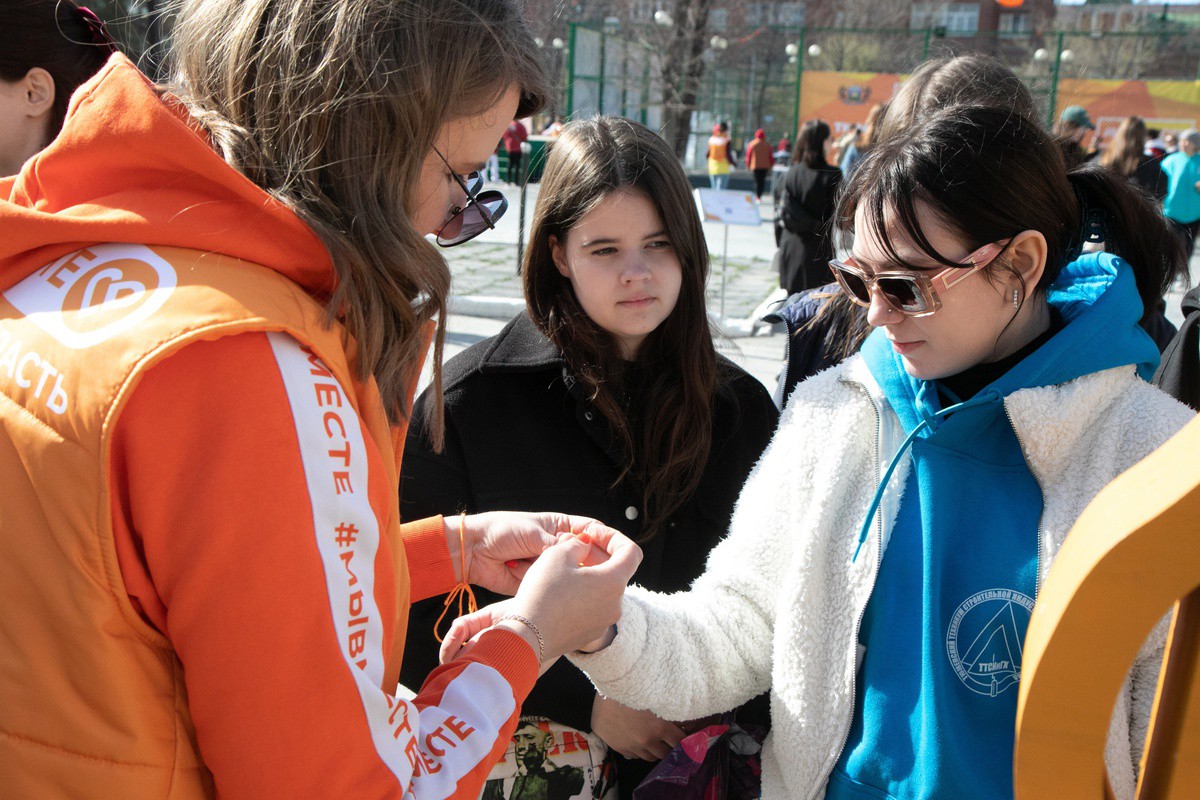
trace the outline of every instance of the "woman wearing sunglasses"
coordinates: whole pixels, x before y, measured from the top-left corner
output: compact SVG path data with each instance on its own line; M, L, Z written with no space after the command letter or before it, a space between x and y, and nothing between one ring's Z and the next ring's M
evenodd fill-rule
M7 796L94 798L476 797L491 765L502 755L539 668L615 620L620 591L640 560L637 547L610 529L556 513L465 515L399 524L397 443L403 438L412 390L432 336L439 363L449 271L427 234L456 243L491 225L503 206L462 180L486 161L509 121L539 107L544 86L534 41L511 0L188 0L174 29L175 88L153 86L119 53L74 94L61 135L0 186L0 483L0 578L6 611L0 620L0 785ZM408 605L466 580L512 593L523 575L518 609L455 667L437 672L414 694L397 690ZM441 418L435 401L428 417L436 441Z
M555 143L542 182L523 270L527 309L496 336L474 345L446 365L447 442L440 454L422 428L413 427L406 448L400 507L405 517L420 517L446 510L534 509L548 507L596 518L638 540L646 555L633 580L660 591L682 591L703 571L705 559L725 531L740 487L770 438L778 415L764 386L715 352L705 310L704 286L708 271L707 247L686 176L665 141L641 125L614 117L570 123ZM522 708L522 715L542 724L559 745L586 740L590 748L555 755L556 765L586 770L589 796L629 797L654 764L684 735L676 720L629 708L599 695L576 667L561 661L542 677ZM417 684L438 664L434 628L445 608L436 598L413 608L402 676L406 683ZM506 759L492 775L497 782L514 777L520 759ZM431 389L416 402L415 420L430 411L437 399ZM499 599L486 592L483 603Z
M1091 165L1067 173L1056 145L1037 123L1008 109L961 106L934 114L880 145L860 165L840 205L840 224L854 233L852 256L833 265L843 289L867 311L873 330L859 354L796 387L772 442L739 498L729 535L711 554L706 571L685 595L660 595L634 587L627 592L619 625L576 660L606 697L671 718L693 718L731 707L769 686L772 693L772 732L764 753L764 798L963 798L1009 800L1012 796L1012 753L1022 642L1039 586L1075 519L1104 485L1159 446L1190 419L1191 412L1144 381L1158 359L1157 348L1138 323L1184 262L1160 213L1124 180ZM1162 626L1150 637L1118 699L1105 759L1116 798L1131 798L1163 642ZM1098 239L1108 252L1082 254L1084 242ZM488 621L484 614L461 625L464 634Z

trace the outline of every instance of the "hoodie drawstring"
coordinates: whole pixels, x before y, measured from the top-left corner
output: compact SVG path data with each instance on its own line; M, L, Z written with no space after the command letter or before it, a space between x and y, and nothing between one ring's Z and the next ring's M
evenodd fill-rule
M858 542L852 560L852 564L856 560L867 537L871 525L879 509L884 492L903 455L921 433L932 425L935 420L966 408L1003 401L1001 393L993 389L982 392L969 400L960 402L931 414L923 414L923 419L906 438L893 457L876 489L858 538ZM923 401L928 390L935 385L931 380L922 384L917 396L917 407L921 409L928 407Z

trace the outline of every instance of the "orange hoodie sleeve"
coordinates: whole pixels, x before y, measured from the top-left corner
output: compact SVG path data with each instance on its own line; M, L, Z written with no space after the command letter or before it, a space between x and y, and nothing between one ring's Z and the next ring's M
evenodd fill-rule
M401 529L410 576L410 604L435 596L449 593L458 583L452 566L446 542L445 524L441 516L402 524Z
M504 630L488 632L470 656L434 671L411 703L383 687L384 661L397 630L394 561L382 531L396 487L388 484L379 454L361 434L352 410L339 421L346 427L344 455L303 423L314 402L296 366L308 359L295 340L283 334L251 333L190 345L149 371L134 391L113 435L110 487L119 566L128 592L147 620L169 638L180 660L199 747L222 799L321 797L376 798L475 798L513 731L521 704L537 677L536 657L524 639ZM411 528L413 553L437 553L429 526ZM344 456L352 468L344 479L323 480L325 459ZM449 569L429 555L423 567ZM171 713L169 696L157 713ZM339 399L324 388L327 403Z

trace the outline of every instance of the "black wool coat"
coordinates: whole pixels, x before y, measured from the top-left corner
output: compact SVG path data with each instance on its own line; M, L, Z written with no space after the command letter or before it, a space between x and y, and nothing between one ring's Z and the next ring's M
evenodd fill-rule
M444 380L446 439L443 453L434 453L421 424L430 400L428 390L417 401L404 452L400 493L402 519L496 510L553 511L593 517L637 540L641 538L641 501L627 485L611 488L620 473L621 452L601 413L590 405L556 347L521 313L498 334L474 345L445 364ZM703 572L708 553L724 535L740 488L773 434L778 412L761 382L720 356L720 385L714 403L712 449L699 488L655 538L642 544L644 557L632 582L660 592L683 591ZM562 658L540 679L522 707L522 715L543 716L581 731L588 731L595 690L581 671ZM405 686L418 687L437 664L438 646L432 631L445 597L418 602L411 609L401 677ZM645 763L619 764L622 793L626 797L649 768ZM480 607L500 598L476 587Z
M816 169L799 162L790 166L783 180L778 214L783 224L776 261L780 274L780 285L790 295L828 283L831 275L828 262L833 257L832 228L836 197L842 178L840 170L835 167Z

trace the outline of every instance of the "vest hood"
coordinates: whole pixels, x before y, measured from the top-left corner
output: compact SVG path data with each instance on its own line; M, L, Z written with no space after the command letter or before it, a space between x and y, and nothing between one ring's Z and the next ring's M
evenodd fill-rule
M319 299L328 298L336 284L331 258L317 235L292 211L232 168L214 151L177 98L159 92L124 55L114 54L100 71L72 96L62 132L49 146L26 163L18 175L0 179L0 289L4 291L38 269L73 251L98 243L130 243L179 247L222 254L265 266L285 276Z

